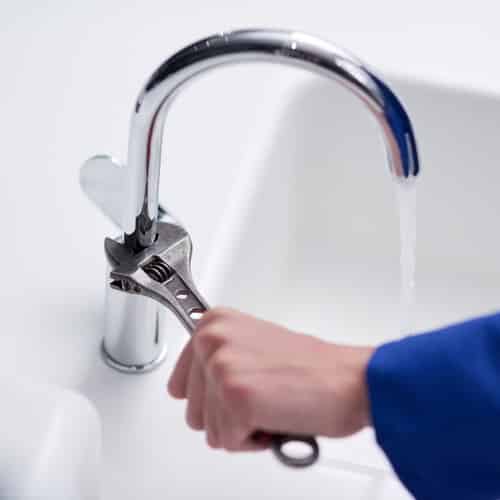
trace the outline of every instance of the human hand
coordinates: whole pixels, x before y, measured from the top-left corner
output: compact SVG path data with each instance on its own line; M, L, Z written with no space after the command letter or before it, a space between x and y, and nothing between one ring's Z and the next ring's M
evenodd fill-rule
M252 437L257 432L338 437L349 435L369 424L369 405L365 377L366 367L372 352L371 348L342 346L325 342L316 338L292 332L282 327L233 310L218 308L207 311L198 323L194 336L185 347L168 384L169 392L174 398L187 399L186 421L194 430L206 430L207 443L212 447L236 451L261 449L268 445L265 441L256 442Z

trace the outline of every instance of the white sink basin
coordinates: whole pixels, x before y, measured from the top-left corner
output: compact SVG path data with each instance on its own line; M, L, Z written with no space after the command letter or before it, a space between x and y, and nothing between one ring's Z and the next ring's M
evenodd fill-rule
M378 131L366 110L348 92L320 79L305 79L279 94L279 103L263 110L260 131L246 131L249 154L227 208L222 207L234 162L222 160L214 171L200 167L209 148L192 148L192 135L205 128L204 145L219 144L221 136L238 145L238 126L225 115L213 126L212 91L228 81L225 73L206 94L193 94L181 104L190 113L206 110L206 121L179 120L168 137L186 131L184 144L177 135L174 142L184 156L171 163L168 206L185 221L195 241L194 270L210 303L237 307L299 330L340 342L375 343L399 336L399 238L394 186L386 171ZM77 160L93 152L78 150L79 136L61 153L51 152L55 162L30 170L30 182L26 184L22 169L5 169L10 186L23 185L23 198L14 189L5 191L2 202L9 215L2 230L10 238L0 254L2 261L16 263L3 268L2 319L10 334L0 338L5 370L24 369L24 374L79 390L95 404L103 423L102 492L103 500L172 499L296 499L379 500L408 498L391 476L390 469L368 431L349 439L321 442L323 455L319 466L304 471L288 470L277 463L270 453L232 455L208 449L201 434L190 431L184 421L184 404L167 398L165 385L185 334L171 317L169 321L170 350L167 362L154 373L130 377L105 367L99 355L105 261L101 241L114 231L79 194L76 178ZM418 189L417 302L413 323L418 331L497 308L500 242L495 230L500 206L496 190L500 180L496 152L500 101L491 98L394 80L393 85L413 117L422 158L422 173ZM235 120L253 105L250 98L234 111ZM21 142L6 159L6 165L18 161ZM36 149L24 152L34 165ZM198 167L197 182L187 184ZM73 162L74 169L62 169Z
M217 303L230 305L297 330L337 342L374 345L400 337L400 281L398 208L395 186L386 171L379 133L365 109L345 93L320 79L305 84L285 102L279 119L235 192L231 214L220 235L219 244L211 266L211 282L216 284L210 291ZM421 152L422 173L417 190L417 306L411 314L411 332L422 331L498 308L500 287L499 236L493 228L499 213L497 136L500 102L464 93L401 82L393 82L414 121ZM375 445L372 432L364 432L352 438L322 443L323 466L330 471L348 470L378 482L390 467ZM330 498L405 498L407 494L382 482L380 493L339 497L332 482L322 479ZM320 468L310 473L322 477Z
M259 171L241 180L231 217L224 229L212 268L219 277L225 270L216 294L218 302L230 304L297 329L340 342L376 343L399 336L399 295L400 291L399 226L395 187L384 167L384 158L376 126L360 104L326 82L317 80L302 87L286 104L272 134L254 162ZM412 323L416 332L498 308L500 239L494 229L500 204L497 193L498 170L497 137L500 101L459 92L395 81L394 87L405 103L414 123L421 154L422 173L417 182L417 306Z

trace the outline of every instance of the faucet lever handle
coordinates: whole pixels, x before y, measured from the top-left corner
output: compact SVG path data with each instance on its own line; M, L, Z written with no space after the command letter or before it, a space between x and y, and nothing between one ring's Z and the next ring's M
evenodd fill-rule
M112 157L107 155L97 155L90 158L80 167L79 178L81 188L86 195L99 209L108 218L122 231L124 227L123 210L126 205L125 200L125 188L126 174L125 167Z
M127 176L126 166L121 164L117 159L107 155L95 155L84 162L79 171L79 181L82 190L100 211L104 215L112 221L120 230L125 231L125 215L123 211L126 206L127 188L126 182ZM168 220L175 221L174 216L159 204L158 209L158 214L159 220Z

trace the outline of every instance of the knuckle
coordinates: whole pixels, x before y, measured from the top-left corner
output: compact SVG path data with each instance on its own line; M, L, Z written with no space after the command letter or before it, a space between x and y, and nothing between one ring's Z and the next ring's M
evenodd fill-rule
M209 363L209 369L216 380L223 385L227 384L227 380L230 375L232 368L232 364L230 356L223 350L219 350L219 351L215 353Z
M205 327L200 330L194 337L193 339L195 350L200 351L203 353L207 353L211 352L217 348L223 341L222 337L218 330L212 327Z
M207 327L214 327L221 328L229 323L234 319L235 315L235 311L229 308L223 307L215 307L205 312L202 318L198 324L199 329L201 330Z
M252 406L253 392L252 388L233 377L228 377L221 387L222 397L225 404L238 420L240 424L248 425L251 421L252 413Z
M237 403L244 399L245 399L246 387L242 384L235 378L231 377L231 378L228 377L224 382L221 388L223 397L225 401Z
M210 309L204 313L201 323L201 324L206 325L210 323L219 321L225 317L226 315L227 310L224 308L220 307L216 307L211 309Z
M226 317L232 314L233 310L227 307L217 306L218 307L214 307L211 311L215 317L222 318Z

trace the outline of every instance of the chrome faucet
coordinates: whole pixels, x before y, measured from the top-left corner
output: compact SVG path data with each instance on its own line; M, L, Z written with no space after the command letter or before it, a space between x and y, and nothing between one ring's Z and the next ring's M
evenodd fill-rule
M385 140L390 174L397 179L405 179L419 175L419 164L416 143L410 120L401 103L388 86L355 58L332 44L299 32L271 30L243 30L217 34L185 47L164 62L149 78L136 101L131 118L128 157L126 167L108 156L96 156L86 161L81 171L81 185L88 195L123 230L123 236L116 240L120 247L107 240L107 252L114 264L113 256L124 252L131 256L143 253L154 247L162 214L158 198L161 151L164 123L171 103L184 84L196 76L218 66L245 61L270 61L305 68L339 82L363 100L380 125ZM141 287L124 279L113 279L107 288L106 313L103 352L107 363L122 371L139 373L151 370L162 362L166 353L166 339L160 324L160 309L154 301L137 293ZM170 272L168 268L157 268L155 272L166 275ZM190 259L190 241L184 257ZM172 227L181 227L170 218ZM149 262L149 268L154 267L154 262ZM183 324L190 325L188 317Z

